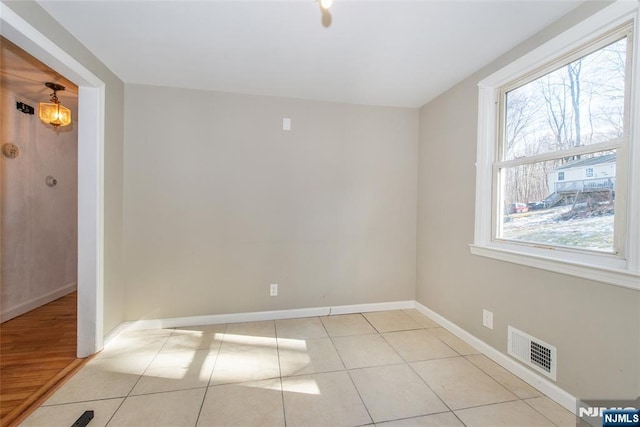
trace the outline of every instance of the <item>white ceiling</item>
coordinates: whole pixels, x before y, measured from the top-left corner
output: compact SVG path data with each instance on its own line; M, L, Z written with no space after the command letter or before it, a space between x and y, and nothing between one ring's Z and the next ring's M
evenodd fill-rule
M320 8L314 0L262 1L174 1L38 0L41 5L126 83L134 83L376 105L419 107L582 3L582 0L507 0L375 1L335 0L331 9L332 23L327 29L322 25Z

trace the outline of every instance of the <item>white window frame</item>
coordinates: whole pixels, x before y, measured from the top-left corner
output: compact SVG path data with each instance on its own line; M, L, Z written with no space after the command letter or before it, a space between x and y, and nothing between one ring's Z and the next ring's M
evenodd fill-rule
M472 254L603 282L633 289L640 289L640 122L636 119L640 113L640 62L639 57L640 45L639 4L634 1L618 0L573 27L479 82L478 129L475 225L474 243L469 246ZM626 212L620 213L625 219L626 239L622 258L605 254L566 250L538 245L499 240L494 237L493 216L497 188L494 178L494 165L498 148L499 122L499 98L501 88L580 47L586 42L610 31L629 21L633 21L633 56L631 62L631 81L629 117L630 121L627 148L627 189Z

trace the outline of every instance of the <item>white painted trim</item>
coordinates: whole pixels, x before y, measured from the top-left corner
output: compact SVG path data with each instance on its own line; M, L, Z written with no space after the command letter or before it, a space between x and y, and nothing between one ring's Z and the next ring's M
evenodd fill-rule
M103 300L104 256L103 252L104 244L104 177L103 168L104 146L104 105L105 93L104 86L96 88L79 87L79 111L78 138L78 280L80 285L78 295L78 357L87 357L103 348Z
M237 323L255 321L274 320L347 314L389 310L412 309L416 306L414 300L392 302L363 304L328 307L322 307L255 312L197 316L174 318L143 320L122 323L109 334L109 343L119 334L125 331L151 329L158 329L232 323Z
M104 336L103 344L103 348L105 348L112 342L123 332L127 330L128 330L128 325L125 323L121 323L117 325L117 326Z
M479 244L486 244L490 242L493 230L492 217L492 209L493 201L491 192L487 193L487 189L493 189L493 171L491 166L495 157L495 144L483 142L488 141L495 141L497 126L488 126L487 123L497 123L497 89L480 87L478 97L478 136L476 166L475 224L474 231L474 243ZM491 104L495 107L490 108Z
M69 284L43 295L37 297L12 307L7 308L0 313L0 323L4 322L34 309L64 296L76 290L77 286L76 282Z
M559 259L531 253L524 253L521 251L512 251L505 249L508 245L503 245L500 247L493 247L490 245L475 245L471 244L469 249L472 254L499 260L569 275L635 290L640 290L640 273L638 273L626 270L602 267L597 267ZM545 252L551 255L556 255L548 250Z
M90 71L0 1L0 33L34 57L74 82L79 87L78 136L78 340L77 353L78 357L85 357L99 351L103 345L103 259L104 237L103 225L104 197L103 193L104 123L105 90L103 82Z
M450 332L470 345L495 362L547 396L568 410L575 414L576 410L577 398L543 377L486 343L420 303L416 301L415 308L420 312L431 319Z
M397 301L381 303L358 304L354 305L347 305L331 307L329 315L336 315L358 313L392 310L413 309L415 304L414 300L408 300L406 301Z
M630 123L629 136L630 140L628 158L629 163L627 177L629 185L627 192L627 203L629 207L629 216L632 218L640 218L640 168L640 120L638 120L640 114L640 10L635 18L634 27L635 32L633 37L634 55L632 59L632 69L637 71L631 75L631 88ZM631 270L640 272L640 244L636 241L632 242L630 238L626 240L626 252L629 262L628 266ZM636 220L628 221L626 232L628 236L640 236L640 221ZM630 190L635 188L635 192Z
M638 244L640 233L640 168L636 167L640 160L640 126L637 111L640 106L640 87L637 74L640 64L640 20L638 16L639 5L637 1L618 0L571 28L487 77L479 82L475 214L474 243L469 247L472 254L593 280L640 291L640 248ZM626 246L624 253L619 255L590 253L586 251L558 248L552 251L539 245L500 241L494 239L497 223L492 212L499 204L494 193L496 187L494 167L498 124L496 107L499 89L554 59L583 45L586 40L613 30L630 21L634 21L635 38L633 56L635 74L631 75L631 123L628 159L630 167L628 177L626 220Z
M127 331L133 330L160 329L206 325L272 320L320 316L325 316L329 315L329 307L321 308L297 309L288 310L269 311L212 315L195 316L187 317L143 320L122 323Z

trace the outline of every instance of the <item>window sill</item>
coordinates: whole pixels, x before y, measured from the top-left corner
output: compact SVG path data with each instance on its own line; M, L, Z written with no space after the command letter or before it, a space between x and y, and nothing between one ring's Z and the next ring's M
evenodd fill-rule
M640 273L614 267L604 266L595 266L586 264L577 260L565 260L539 254L528 253L491 245L486 245L470 244L470 252L475 255L481 256L536 268L596 281L631 289L640 290Z

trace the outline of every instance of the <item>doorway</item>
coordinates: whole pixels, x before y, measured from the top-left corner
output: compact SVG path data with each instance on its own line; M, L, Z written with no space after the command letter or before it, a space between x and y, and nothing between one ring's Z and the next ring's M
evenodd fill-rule
M104 174L103 170L104 158L104 130L105 88L104 83L90 71L17 14L10 8L0 1L0 34L41 62L65 76L78 86L78 116L83 118L78 122L78 232L77 245L78 249L77 292L77 357L86 357L99 351L103 345L103 316L104 240Z
M0 304L0 322L4 322L75 291L77 280L77 87L72 83L4 38L0 36L0 99L2 111L0 137L2 152L0 163L0 239L1 243ZM56 127L43 123L38 117L38 102L48 102L52 91L45 86L45 82L54 82L61 88L56 95L62 105L72 111L70 125Z
M81 362L77 357L77 91L75 85L0 35L0 143L2 150L0 161L0 265L0 381L2 385L0 396L0 423L8 425ZM52 92L45 82L54 82L58 90L57 97L63 106L71 110L71 123L67 126L56 127L43 123L38 117L38 102L48 102Z

